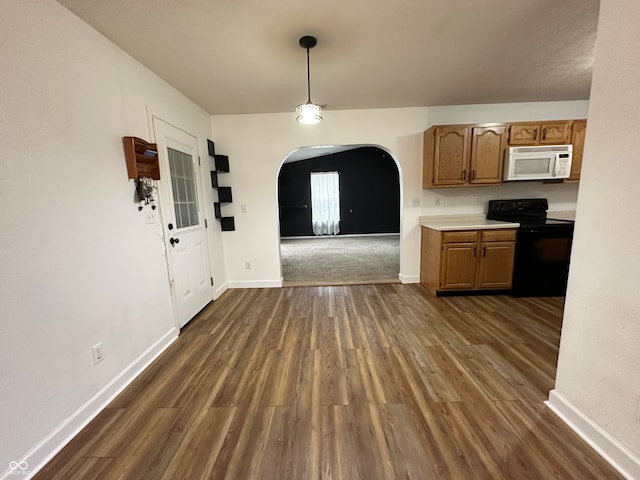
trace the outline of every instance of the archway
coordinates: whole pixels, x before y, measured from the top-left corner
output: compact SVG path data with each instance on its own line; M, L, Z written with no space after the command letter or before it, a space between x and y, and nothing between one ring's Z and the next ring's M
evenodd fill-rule
M375 145L351 145L326 147L303 147L292 152L282 163L278 176L278 194L281 268L284 285L315 285L399 282L400 255L401 195L401 173L397 163L387 150ZM331 235L320 235L312 228L311 173L338 172L340 205L339 232L332 231Z

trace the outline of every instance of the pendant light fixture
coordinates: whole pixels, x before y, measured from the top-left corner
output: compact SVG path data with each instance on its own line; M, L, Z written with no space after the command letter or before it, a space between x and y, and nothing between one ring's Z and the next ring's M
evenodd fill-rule
M299 43L301 47L306 49L307 53L307 76L308 98L307 103L298 105L296 109L297 116L296 119L300 124L311 125L319 123L322 121L322 106L312 103L310 95L310 83L309 50L317 44L317 41L315 37L306 35L300 38Z

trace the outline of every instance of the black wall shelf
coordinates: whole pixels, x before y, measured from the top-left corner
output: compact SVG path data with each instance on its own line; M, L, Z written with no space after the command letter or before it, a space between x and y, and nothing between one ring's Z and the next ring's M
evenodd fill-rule
M224 231L235 231L235 223L233 215L228 217L222 217L220 218L221 224L221 230Z
M230 203L233 201L232 198L232 188L227 186L219 186L218 189L219 202L222 203Z
M220 155L216 154L214 156L215 168L217 172L225 173L229 173L230 171L229 164L229 160L228 156L224 155Z
M233 216L222 216L221 208L223 203L232 203L232 190L230 186L220 186L218 173L229 173L229 159L227 155L215 154L215 143L211 140L207 138L207 144L209 156L213 158L214 162L214 170L211 171L211 176L212 188L217 189L218 193L218 202L214 202L214 217L220 221L222 231L235 231L235 220Z

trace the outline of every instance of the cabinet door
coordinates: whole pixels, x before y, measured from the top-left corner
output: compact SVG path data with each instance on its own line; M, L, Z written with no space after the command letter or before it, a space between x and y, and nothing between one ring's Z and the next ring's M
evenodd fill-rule
M571 141L573 147L571 172L568 180L573 181L578 181L580 178L584 148L586 129L586 120L577 120L573 122L572 130Z
M566 144L570 142L571 132L571 122L557 122L549 123L550 122L541 124L540 144Z
M459 128L438 128L435 133L435 151L433 171L433 185L462 185L466 183L467 179L467 168L469 157L469 147L470 129L466 127Z
M506 145L506 127L480 127L472 129L471 161L470 162L471 174L469 183L474 184L499 184L502 182L503 170L503 162L504 152Z
M515 242L491 242L481 244L480 262L477 287L480 289L511 289L515 254Z
M475 284L477 257L477 243L452 243L443 245L441 277L441 290L469 290L474 288Z
M509 145L533 145L538 143L539 139L539 134L540 124L511 124L509 127L509 132L508 141Z

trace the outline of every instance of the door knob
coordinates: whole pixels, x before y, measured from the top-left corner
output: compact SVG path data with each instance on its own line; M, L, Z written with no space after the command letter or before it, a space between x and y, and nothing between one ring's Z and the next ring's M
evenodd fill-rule
M172 238L174 237L170 238L170 240L169 240L171 245L174 246L174 245L179 243L179 239L177 238Z

